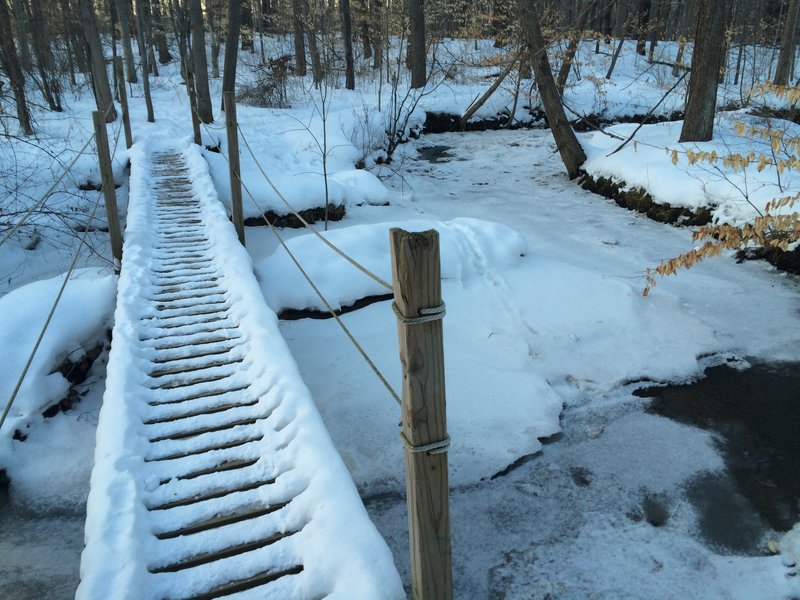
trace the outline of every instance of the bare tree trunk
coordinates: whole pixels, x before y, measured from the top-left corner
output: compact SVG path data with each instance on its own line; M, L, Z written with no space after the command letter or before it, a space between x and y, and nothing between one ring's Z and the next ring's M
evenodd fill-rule
M699 0L699 6L692 61L688 96L683 127L679 142L696 141L709 141L713 134L713 123L715 114L718 80L724 47L725 14L726 8L724 4L713 0Z
M92 0L80 0L80 16L84 34L89 49L91 70L93 79L96 102L98 109L104 114L106 123L113 122L116 118L116 110L113 104L113 98L109 83L103 50L98 29L96 16L92 4Z
M137 83L138 79L135 66L131 41L131 32L127 6L127 0L116 0L117 13L120 26L122 46L123 48L123 56L125 63L127 81L131 83Z
M355 76L352 37L352 25L350 4L350 0L340 0L340 7L342 19L342 29L344 41L345 55L345 75L346 81L345 86L347 90L355 90Z
M324 12L325 8L316 1L310 6L307 0L301 0L304 18L304 22L307 26L305 29L305 33L311 58L311 62L313 81L315 85L321 83L325 74L323 68L318 41L317 34L320 29L320 14Z
M213 123L213 111L211 102L208 78L208 68L206 56L204 25L202 10L200 0L189 0L189 15L191 26L192 56L195 81L195 89L197 97L197 108L198 116L203 123Z
M31 38L29 25L26 12L22 0L13 0L13 4L14 20L16 24L17 34L19 45L19 59L22 70L31 73L33 64L28 40Z
M34 52L38 71L41 79L42 91L50 109L56 112L62 112L60 96L60 86L58 78L54 73L54 63L51 48L47 40L49 40L48 24L44 19L41 2L33 1L31 5L31 23L34 29L38 34L32 38Z
M307 72L305 52L305 27L303 21L304 12L303 7L304 0L292 0L292 19L294 34L295 64L295 73L299 76L305 76Z
M372 50L370 36L370 18L368 0L360 0L360 10L362 18L361 23L361 37L363 54L363 58L366 60L372 58Z
M144 15L142 5L142 0L135 0L137 21L137 35L139 46L143 50L141 55L143 79L143 85L147 114L147 122L155 122L149 81L150 73L148 62L148 55L145 37Z
M370 9L369 20L373 35L372 39L374 44L373 65L373 69L380 71L382 66L383 58L383 20L382 15L383 4L382 0L370 0Z
M636 33L637 39L636 52L644 57L645 53L645 43L647 36L647 31L649 26L650 16L650 0L639 0Z
M235 83L240 31L241 25L241 0L228 0L227 15L228 26L226 37L223 69L222 92L235 92Z
M28 109L25 91L24 77L20 67L20 63L12 32L10 15L4 0L0 0L0 63L9 80L15 98L16 110L20 128L24 135L28 136L33 135L30 113Z
M154 29L155 27L154 39L158 52L158 62L163 65L171 62L173 58L169 50L165 31L164 18L159 0L156 0L151 6Z
M411 77L411 89L417 89L424 87L426 80L426 43L425 22L423 6L423 0L409 0L408 4L409 12L409 49Z
M529 61L533 70L547 120L569 177L573 179L580 174L580 168L587 158L565 114L548 59L546 49L539 22L537 4L534 0L518 0L518 6L523 39L528 51Z
M625 41L625 37L621 37L618 43L614 53L608 70L606 74L605 79L610 79L615 68L618 58L620 54Z
M219 6L216 0L206 1L206 13L210 31L211 39L211 78L219 78L219 60L221 32L219 30L218 10Z
M795 52L797 37L798 4L798 0L789 0L784 26L781 38L780 51L777 66L773 83L780 86L787 86L791 75L793 61Z
M571 33L571 37L562 63L559 70L556 82L559 94L562 95L578 48L586 21L588 13L587 7L585 7L578 1L577 10L580 11L575 24L575 29Z

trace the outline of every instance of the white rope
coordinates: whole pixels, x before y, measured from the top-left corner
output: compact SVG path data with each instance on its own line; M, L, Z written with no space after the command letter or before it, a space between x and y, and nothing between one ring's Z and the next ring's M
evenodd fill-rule
M295 265L309 284L353 345L398 405L402 405L400 397L377 366L340 318L309 275L289 248L274 226L267 217L265 212L255 198L239 174L238 178L242 186L260 213L262 218L276 237ZM220 155L229 162L228 157L220 150ZM208 128L203 124L209 134L211 134Z
M93 140L95 136L94 132L81 148L73 159L48 189L35 204L30 207L22 217L0 241L0 247L26 222L31 215L43 205L55 188L72 168ZM105 114L108 115L110 109L113 105L113 102L107 109Z
M300 220L302 224L321 240L336 253L362 272L388 290L392 290L392 286L380 277L359 263L331 242L302 217L290 203L275 185L265 171L260 163L243 132L237 122L237 128L249 152L255 161L256 165L267 182L273 190L289 209L292 214Z
M408 452L413 453L444 454L448 451L450 444L450 437L448 434L445 439L427 444L415 446L411 444L403 432L400 432L400 437L404 447Z
M84 245L90 230L90 226L94 219L100 204L101 193L98 192L97 200L87 222L83 233L70 265L46 319L42 327L35 343L29 355L25 365L18 379L0 418L0 429L1 429L24 381L51 321L63 295L66 286L76 266L81 250ZM116 151L122 127L120 126L117 133L114 147Z
M436 307L426 308L419 309L420 316L414 317L407 317L403 315L395 302L392 302L392 309L399 322L408 325L413 325L420 324L442 320L446 314L446 310L444 302L440 305Z

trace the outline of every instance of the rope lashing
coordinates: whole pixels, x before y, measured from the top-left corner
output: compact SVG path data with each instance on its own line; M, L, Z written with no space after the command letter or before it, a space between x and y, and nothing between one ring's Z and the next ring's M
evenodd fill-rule
M424 308L419 309L419 316L415 317L407 317L403 315L395 302L392 302L392 309L399 322L404 324L411 325L427 323L443 319L446 313L445 302L436 307Z
M445 439L427 444L415 446L411 444L403 432L400 432L400 437L404 447L408 451L412 453L442 454L447 452L450 445L450 437L448 434Z

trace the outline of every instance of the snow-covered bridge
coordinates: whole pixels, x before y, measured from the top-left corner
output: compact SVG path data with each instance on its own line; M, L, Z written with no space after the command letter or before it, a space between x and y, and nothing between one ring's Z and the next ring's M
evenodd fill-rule
M199 148L154 151L143 142L132 148L129 212L104 403L101 412L87 513L86 541L77 598L91 600L130 599L291 598L387 599L404 596L389 550L370 521L348 473L332 443L257 284L250 261L217 197Z

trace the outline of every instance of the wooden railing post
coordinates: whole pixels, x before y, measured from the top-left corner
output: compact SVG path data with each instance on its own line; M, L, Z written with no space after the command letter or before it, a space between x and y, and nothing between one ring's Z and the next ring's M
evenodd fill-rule
M449 444L446 422L442 318L445 312L441 297L439 237L435 230L414 234L395 228L390 230L394 300L394 309L398 319L398 332L403 379L402 394L402 437L405 450L406 478L413 593L414 600L450 600L452 596L451 544L450 535L448 467L446 450Z
M104 115L99 110L92 113L95 132L95 137L98 154L99 165L110 237L112 253L117 269L122 258L122 239L120 221L117 207L111 159Z
M130 149L133 143L129 112L125 77L123 73L123 66L122 57L116 56L114 62L115 71L118 88L117 86L118 97L121 105L122 113L122 118L126 144L126 148Z
M197 113L196 102L196 94L194 84L194 78L192 70L187 63L185 68L186 74L186 84L189 96L191 118L193 130L194 142L197 145L202 146L202 138L200 126L200 120Z
M231 191L232 220L241 243L245 246L245 237L242 198L242 192L238 140L238 132L236 110L235 93L231 91L224 91L223 96L223 101L227 134L228 159Z

